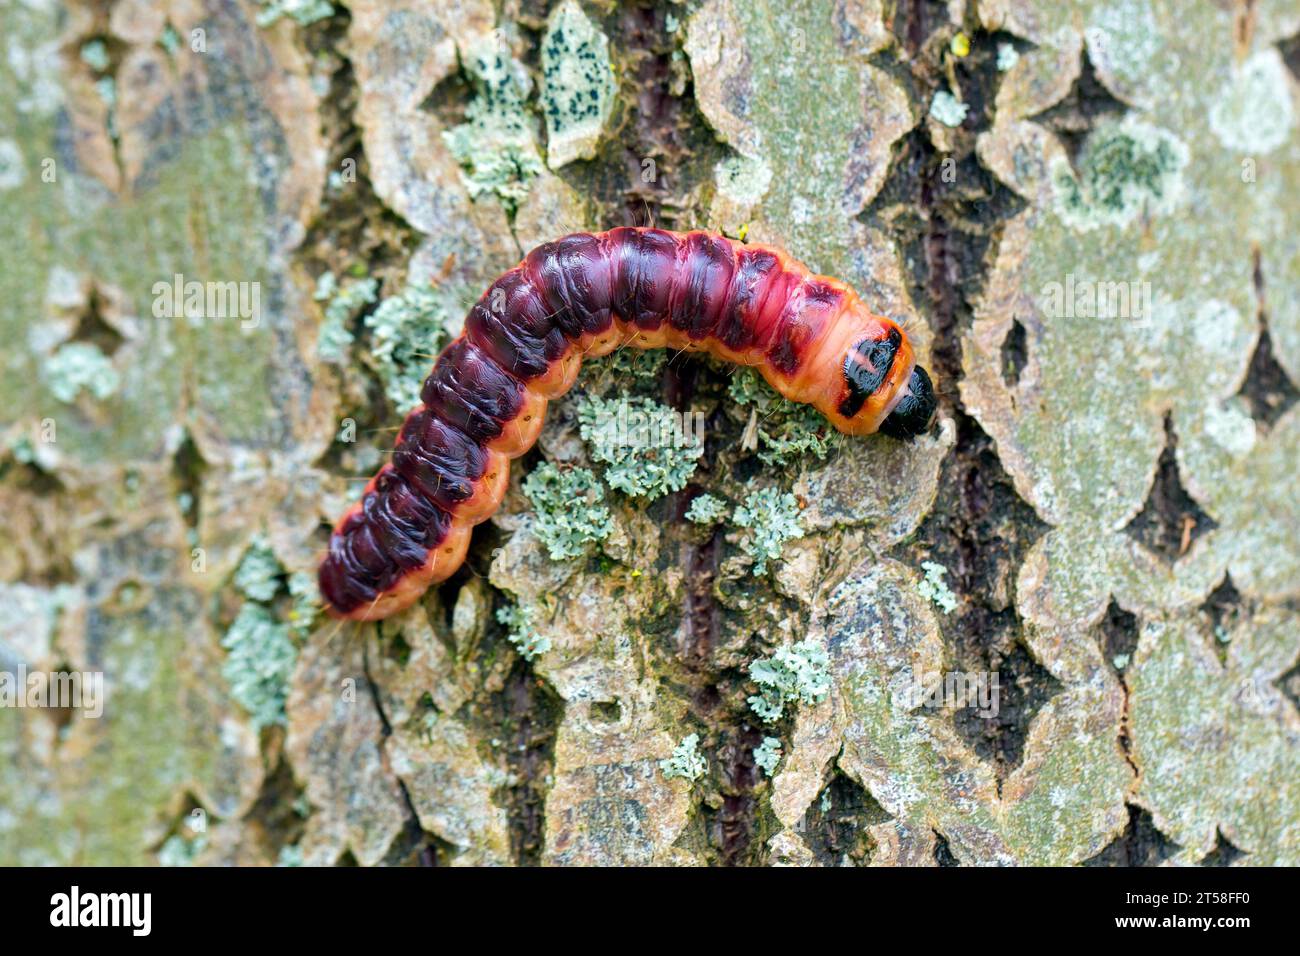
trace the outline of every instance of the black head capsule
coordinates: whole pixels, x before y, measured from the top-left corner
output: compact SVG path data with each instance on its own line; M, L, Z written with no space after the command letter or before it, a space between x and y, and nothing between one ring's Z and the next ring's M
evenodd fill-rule
M849 392L840 404L838 411L849 419L858 413L866 402L884 383L891 369L902 338L898 329L892 327L886 336L878 340L864 340L856 344L845 359L843 371Z
M918 365L913 368L907 387L907 393L880 425L879 432L899 439L911 439L927 431L937 407L937 403L931 381L925 369Z

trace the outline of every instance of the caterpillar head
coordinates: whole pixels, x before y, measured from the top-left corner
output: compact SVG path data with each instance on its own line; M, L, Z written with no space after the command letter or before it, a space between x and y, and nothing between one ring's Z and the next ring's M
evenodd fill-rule
M909 440L927 431L933 418L937 405L932 383L928 374L923 367L916 365L912 370L901 398L878 428L880 432L898 439Z
M937 406L933 387L927 371L915 363L910 344L897 327L890 325L880 337L859 340L849 350L843 362L845 389L837 411L851 422L855 433L878 431L898 439L910 439L925 432L929 427Z

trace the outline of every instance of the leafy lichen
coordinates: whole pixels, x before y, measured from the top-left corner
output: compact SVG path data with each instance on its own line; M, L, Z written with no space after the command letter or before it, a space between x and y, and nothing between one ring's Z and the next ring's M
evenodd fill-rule
M605 489L593 473L585 468L562 469L546 461L533 470L523 482L523 492L535 509L534 534L545 545L552 559L563 560L579 557L589 552L591 545L604 540L614 528L611 515L605 504Z
M279 586L279 580L283 570L270 548L262 538L255 538L249 548L235 573L234 584L249 600L265 603L273 598Z
M665 778L677 778L693 781L703 776L707 769L707 761L698 751L699 736L692 732L682 739L669 758L660 761L660 766Z
M939 607L945 615L950 614L957 606L957 599L946 583L945 579L947 568L936 562L926 561L921 563L925 573L924 579L918 586L918 592Z
M529 608L519 605L511 604L499 608L496 614L498 622L507 627L507 638L525 660L531 661L552 648L550 638L538 633L534 625L533 612Z
M804 531L799 516L798 500L793 495L770 487L750 493L734 513L734 523L751 531L741 539L740 546L754 561L753 573L757 576L766 573L768 562L780 557L785 541L803 536Z
M758 447L758 457L764 464L781 467L807 454L823 460L840 442L840 436L815 409L808 405L792 402L779 395L753 369L743 368L735 371L727 392L733 401L753 409L752 419L753 437Z
M581 437L588 443L593 458L606 465L604 477L610 486L634 497L656 498L682 489L689 481L703 452L703 443L697 433L686 426L686 413L680 413L651 399L624 395L614 401L590 394L583 399L578 410Z
M449 338L447 325L448 313L440 296L430 288L412 285L399 294L386 298L362 321L370 333L370 353L389 400L401 411L419 405L421 388L436 355Z
M765 735L760 745L752 750L755 763L769 777L773 776L782 755L782 745L778 738Z
M772 723L781 718L786 705L797 703L814 704L824 700L830 688L829 658L825 649L817 640L809 638L778 650L769 658L760 658L749 666L750 677L760 688L759 694L748 697L749 706L764 723Z
M476 94L467 109L465 122L445 132L444 139L450 151L462 168L462 177L472 198L491 193L513 214L527 195L530 181L544 170L537 148L532 122L525 111L531 85L524 67L512 58L508 49L495 38L487 38L467 50L463 63Z
M318 355L325 361L339 363L346 361L353 337L349 324L365 307L376 302L379 281L369 277L357 280L350 280L340 285L333 273L327 272L321 275L317 282L313 297L318 301L327 302L318 340Z
M284 723L289 681L296 659L296 649L290 637L290 627L277 621L270 610L263 605L251 602L244 604L221 642L228 654L221 670L231 689L231 695L251 716L258 728Z
M685 514L686 518L694 523L708 525L715 524L725 516L727 508L726 502L706 493L698 496L694 499Z
M930 116L939 122L951 127L958 127L965 120L969 110L969 106L959 100L950 92L946 90L937 91L932 100L929 111Z

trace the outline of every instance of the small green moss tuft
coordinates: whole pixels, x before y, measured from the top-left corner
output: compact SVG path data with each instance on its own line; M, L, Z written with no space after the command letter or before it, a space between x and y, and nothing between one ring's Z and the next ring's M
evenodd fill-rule
M659 764L665 778L677 778L693 781L704 775L707 770L707 761L698 751L699 735L692 733L683 738L670 757L660 761Z
M546 461L533 470L524 481L523 490L536 512L533 528L534 534L546 547L553 560L565 560L588 554L591 545L604 540L614 528L611 515L605 504L605 488L592 472L582 468L562 469Z
M610 486L634 497L656 498L682 489L689 481L703 452L702 436L690 426L689 413L680 413L651 399L623 395L616 401L592 395L586 396L579 405L578 414L581 437L587 442L593 458L606 465L604 477Z
M778 649L772 657L756 659L749 667L750 678L760 687L760 693L747 698L751 708L764 723L772 723L781 718L786 705L795 703L814 704L824 700L830 688L829 659L825 649L812 638Z
M756 576L766 573L768 562L780 557L785 542L802 536L804 532L799 516L798 502L793 495L773 488L767 488L750 493L734 513L733 519L736 524L751 531L741 541L741 549L755 561L753 572Z

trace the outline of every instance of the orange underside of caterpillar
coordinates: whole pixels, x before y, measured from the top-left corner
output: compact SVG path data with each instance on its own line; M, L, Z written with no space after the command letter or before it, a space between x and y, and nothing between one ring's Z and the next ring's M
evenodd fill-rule
M853 290L834 279L815 275L777 249L740 243L708 233L624 228L601 234L577 233L541 246L493 283L467 316L464 333L441 353L422 392L423 405L407 415L391 461L369 482L361 498L336 524L320 573L321 592L334 616L364 621L383 618L414 603L427 588L450 577L463 563L473 527L497 511L507 488L510 462L533 446L542 427L548 402L570 390L584 358L595 358L625 347L705 351L721 360L756 368L772 387L788 399L813 405L842 433L862 436L882 429L903 438L927 428L935 406L928 376L916 365L911 343L895 323L870 311Z

